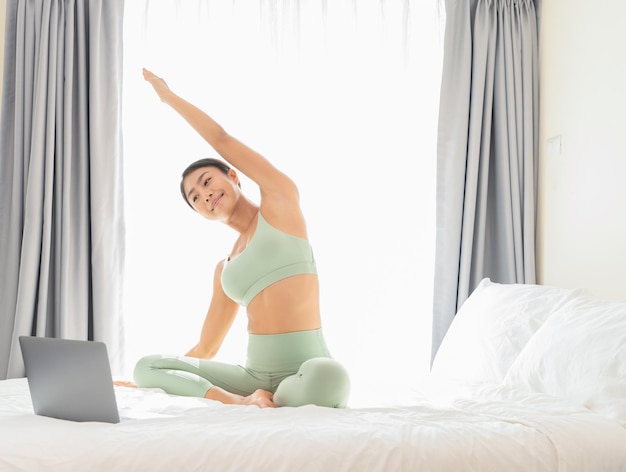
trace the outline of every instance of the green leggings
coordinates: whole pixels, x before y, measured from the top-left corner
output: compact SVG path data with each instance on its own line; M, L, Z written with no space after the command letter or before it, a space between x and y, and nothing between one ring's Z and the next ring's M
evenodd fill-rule
M331 358L320 329L272 335L249 335L246 367L182 356L168 357L158 355L148 356L139 360L134 371L135 383L140 387L158 387L171 394L187 396L203 397L210 388L217 386L229 392L246 396L260 388L273 392L276 405L294 407L309 404L327 407L342 408L346 406L350 388L348 373L343 366Z

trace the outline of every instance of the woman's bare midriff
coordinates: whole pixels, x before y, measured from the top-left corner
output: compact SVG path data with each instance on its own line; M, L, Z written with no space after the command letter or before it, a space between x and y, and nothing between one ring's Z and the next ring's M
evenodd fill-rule
M301 274L281 280L271 285L258 294L249 304L247 308L248 324L248 332L254 334L275 334L316 329L321 327L319 300L319 286L317 274Z

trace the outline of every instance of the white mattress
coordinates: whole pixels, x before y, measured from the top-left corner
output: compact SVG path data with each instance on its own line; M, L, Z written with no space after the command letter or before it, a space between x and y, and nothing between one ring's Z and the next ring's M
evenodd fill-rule
M403 405L351 408L341 410L307 406L296 408L262 409L251 406L230 406L204 399L175 397L155 390L115 388L123 422L116 424L67 422L33 415L26 379L0 380L0 470L170 471L174 470L265 471L413 471L417 470L456 471L626 471L626 429L616 422L585 409L547 395L521 393L502 386L484 386L480 388L446 388L433 384L408 394Z

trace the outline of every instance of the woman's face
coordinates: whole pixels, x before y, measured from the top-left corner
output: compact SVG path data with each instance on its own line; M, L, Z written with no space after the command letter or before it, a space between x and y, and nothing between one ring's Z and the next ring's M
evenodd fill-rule
M236 172L231 169L227 175L215 167L203 167L193 171L186 176L183 182L183 186L187 200L196 211L207 219L221 221L226 220L231 214L241 194L238 185L239 181Z

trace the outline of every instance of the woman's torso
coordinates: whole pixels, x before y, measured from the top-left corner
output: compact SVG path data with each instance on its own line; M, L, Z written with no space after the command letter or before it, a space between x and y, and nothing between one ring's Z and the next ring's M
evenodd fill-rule
M247 231L241 234L224 266L222 277L222 284L225 292L237 302L247 307L248 323L248 332L255 334L274 334L320 328L319 287L315 264L311 247L305 238L288 234L270 224L260 212Z
M321 325L319 302L319 287L317 275L311 274L301 274L284 279L271 285L258 294L247 307L248 331L253 334L274 334L315 329L319 329Z

